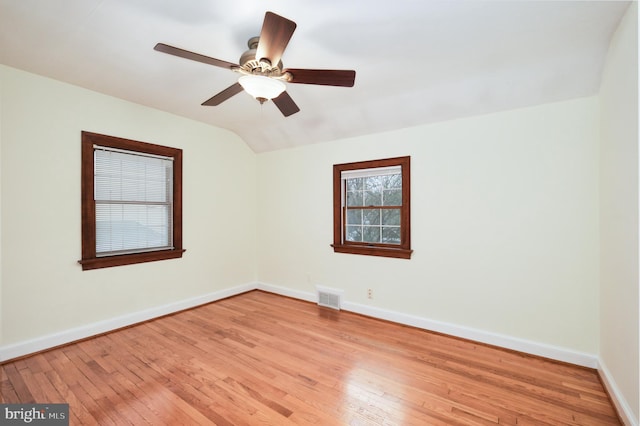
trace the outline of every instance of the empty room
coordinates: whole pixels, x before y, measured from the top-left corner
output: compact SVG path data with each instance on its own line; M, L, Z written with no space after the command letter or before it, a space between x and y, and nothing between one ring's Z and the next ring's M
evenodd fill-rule
M0 424L303 425L639 425L640 177L638 123L638 1L482 1L320 2L225 0L0 0Z

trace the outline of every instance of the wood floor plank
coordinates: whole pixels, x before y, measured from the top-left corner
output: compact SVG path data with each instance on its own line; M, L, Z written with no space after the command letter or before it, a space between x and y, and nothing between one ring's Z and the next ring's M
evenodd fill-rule
M173 425L177 424L202 425L449 425L620 425L619 420L596 371L345 312L334 311L305 302L258 291L251 292L0 365L1 402L69 402L71 424L90 425Z
M6 377L13 392L5 394L4 392L2 395L2 401L5 403L10 403L17 400L18 401L26 403L31 403L36 402L34 398L17 368L18 362L11 363L8 363L1 366L3 374ZM11 399L15 397L18 399Z

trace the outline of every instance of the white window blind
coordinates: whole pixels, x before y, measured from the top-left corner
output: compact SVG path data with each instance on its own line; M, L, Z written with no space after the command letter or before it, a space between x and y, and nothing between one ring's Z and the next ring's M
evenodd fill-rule
M383 167L363 169L345 170L341 172L341 179L345 180L349 179L366 177L381 176L385 176L390 175L401 174L402 170L401 166L390 166L388 167Z
M172 225L173 197L172 190L173 162L171 158L148 155L130 151L118 150L94 146L94 196L96 211L96 256L102 256L168 249L172 249Z

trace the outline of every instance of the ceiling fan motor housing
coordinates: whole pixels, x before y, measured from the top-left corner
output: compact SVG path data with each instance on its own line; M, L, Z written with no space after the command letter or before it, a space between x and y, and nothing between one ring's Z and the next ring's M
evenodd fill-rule
M274 67L267 58L256 58L256 54L259 41L259 37L256 36L249 39L247 44L249 49L242 54L239 61L241 72L253 75L261 75L271 77L280 77L283 66L282 60Z

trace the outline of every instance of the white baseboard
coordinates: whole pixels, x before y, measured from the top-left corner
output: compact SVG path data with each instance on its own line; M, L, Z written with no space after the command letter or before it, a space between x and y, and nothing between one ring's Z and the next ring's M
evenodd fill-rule
M631 408L616 384L616 383L612 375L602 360L603 359L599 359L598 364L598 371L603 383L609 394L625 426L639 426L639 421L635 417Z
M37 352L159 317L249 291L257 289L313 303L317 302L317 294L259 282L250 283L176 302L125 315L25 341L0 347L0 362ZM351 302L343 301L342 308L347 311L442 333L553 359L592 368L598 368L597 357L553 346L457 325L408 314Z
M626 426L639 426L633 415L630 407L617 387L608 369L596 356L550 345L434 320L422 317L351 302L343 301L341 306L344 310L376 318L437 332L569 363L598 369L605 385ZM233 287L192 298L164 305L71 329L37 338L0 347L0 362L20 357L139 323L256 289L313 303L317 302L317 294L264 283L256 282Z
M430 319L418 316L384 309L342 300L342 306L343 310L436 332L479 342L573 364L597 369L597 357L593 355L555 346L504 335ZM312 302L317 302L316 293L299 291L264 283L258 283L258 289L277 294Z
M56 333L0 347L0 362L39 352L48 349L132 325L215 301L256 289L256 283L249 283L196 297L132 313L106 320L93 323Z
M256 288L256 289L284 296L315 303L317 302L317 295L314 293L301 291L275 285L258 282Z
M125 315L25 341L0 347L0 362L19 357L138 323L256 289L315 303L317 299L317 294L259 282L246 284L184 300ZM343 301L342 308L347 311L416 327L536 355L591 368L598 368L598 362L595 356L562 348L444 322L408 314L351 302Z
M596 369L597 363L597 358L590 354L574 351L569 349L523 339L482 330L412 315L383 309L355 303L344 302L342 307L346 310L431 331L437 332L474 341L551 359Z

